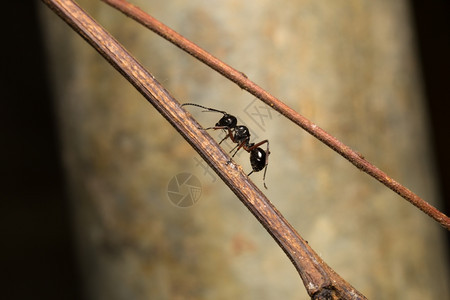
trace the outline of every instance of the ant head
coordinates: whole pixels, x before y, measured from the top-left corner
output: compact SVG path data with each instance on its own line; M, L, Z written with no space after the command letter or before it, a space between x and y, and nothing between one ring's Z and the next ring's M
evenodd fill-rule
M216 126L221 126L226 127L231 129L232 128L236 127L237 123L237 121L236 117L233 116L226 113L224 113L224 115L216 124Z
M237 123L237 118L223 111L212 108L206 107L198 104L192 103L185 103L180 106L194 106L199 107L205 109L204 112L215 112L222 113L223 117L216 123L216 127L217 126L225 127L231 129L236 127Z

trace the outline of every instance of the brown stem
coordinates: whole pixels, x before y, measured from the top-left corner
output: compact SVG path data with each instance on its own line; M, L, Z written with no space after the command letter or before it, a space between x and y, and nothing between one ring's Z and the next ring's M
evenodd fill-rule
M245 74L229 66L154 18L135 6L123 0L102 0L148 28L190 54L206 64L258 98L276 110L338 153L349 161L359 169L373 177L405 199L438 222L446 229L450 231L450 218L424 200L404 186L399 183L365 159L357 152L353 150L325 131L289 107L272 95L247 78Z
M182 109L179 103L157 82L154 77L137 62L121 45L89 16L75 3L70 0L42 0L78 33L126 78L169 122L191 145L205 160L247 207L272 236L288 256L298 271L310 296L315 299L367 299L357 291L330 268L312 249L254 184L247 177L243 172L241 167L230 161L230 157L222 149L196 121Z

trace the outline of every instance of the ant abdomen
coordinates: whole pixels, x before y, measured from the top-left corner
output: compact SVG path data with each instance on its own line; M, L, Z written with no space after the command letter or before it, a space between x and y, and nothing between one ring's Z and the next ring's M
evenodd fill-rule
M256 149L251 150L250 157L250 161L253 171L256 172L261 171L266 165L266 156L267 156L265 151L259 147L255 148Z

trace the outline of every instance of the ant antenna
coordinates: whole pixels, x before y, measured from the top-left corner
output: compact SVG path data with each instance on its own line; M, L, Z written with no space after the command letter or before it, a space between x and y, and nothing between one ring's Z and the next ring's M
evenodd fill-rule
M185 103L180 106L194 106L199 107L207 110L205 112L209 111L218 112L224 114L224 115L227 114L225 111L221 111L216 109L206 107L198 104L192 103Z

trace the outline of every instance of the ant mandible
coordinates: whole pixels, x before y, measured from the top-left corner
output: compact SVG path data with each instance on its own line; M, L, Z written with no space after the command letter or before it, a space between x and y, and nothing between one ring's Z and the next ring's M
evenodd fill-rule
M237 125L237 118L234 116L226 112L193 103L185 103L180 106L194 106L202 108L208 111L222 113L223 117L217 122L215 126L206 128L205 130L211 129L216 130L221 129L225 131L227 135L218 143L220 144L229 137L232 141L232 142L237 144L230 152L230 153L236 149L232 157L234 157L238 151L242 148L250 154L250 162L253 170L247 175L249 176L254 172L258 172L264 169L263 180L264 187L267 189L265 179L268 163L268 157L270 153L269 148L269 140L264 140L258 143L250 143L250 133L247 127L242 125ZM267 144L266 151L259 147L264 144Z

